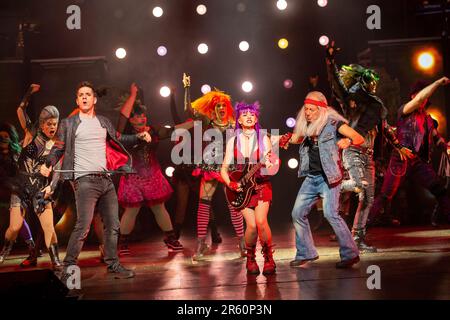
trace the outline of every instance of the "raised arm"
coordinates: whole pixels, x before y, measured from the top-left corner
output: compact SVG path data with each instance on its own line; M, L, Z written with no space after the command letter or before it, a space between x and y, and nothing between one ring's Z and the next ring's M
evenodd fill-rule
M335 47L335 43L333 40L330 45L326 47L326 61L328 77L329 82L333 93L339 101L341 103L345 105L345 100L349 95L348 91L340 78L338 69L335 63L335 53L340 49Z
M128 98L122 106L120 110L121 115L118 122L117 131L121 133L124 132L127 122L130 116L133 109L134 104L136 100L138 89L137 85L133 82L130 87L130 94Z
M175 88L171 88L170 101L170 108L173 122L175 123L173 124L178 124L182 122L178 112L175 100Z
M186 111L189 115L193 116L195 115L195 111L192 108L190 94L190 76L189 76L184 73L183 74L183 85L185 90L184 101L184 105L185 113Z
M401 109L402 115L406 115L411 113L420 108L424 103L440 86L444 86L449 84L450 82L449 78L446 77L442 77L426 87L416 94L414 98L406 104L404 106L402 110Z

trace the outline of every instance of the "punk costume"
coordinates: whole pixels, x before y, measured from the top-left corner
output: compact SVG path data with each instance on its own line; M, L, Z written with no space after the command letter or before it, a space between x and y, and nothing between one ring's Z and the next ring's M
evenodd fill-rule
M58 173L53 174L52 179L44 177L40 174L40 167L44 164L49 153L54 143L40 128L36 130L32 127L31 122L24 111L27 121L27 129L32 137L31 141L23 148L17 162L17 173L12 182L11 190L12 189L10 205L12 211L16 208L23 212L33 212L39 217L47 210L52 211L52 204L50 198L45 199L43 189L50 185L51 193L55 190L59 179ZM49 229L43 226L44 233L49 232L54 234L48 248L49 254L54 268L58 269L62 267L59 257L58 246L53 226ZM59 119L59 113L56 107L52 106L46 106L41 112L39 116L39 122L40 126L50 119ZM5 247L2 252L2 260L8 255L14 242L14 239L7 239L5 235ZM30 263L35 265L37 261L37 254L36 251ZM35 251L34 248L30 248L30 256ZM53 225L53 213L50 220Z
M365 244L366 226L371 207L374 201L375 185L375 166L373 158L375 140L380 125L386 138L397 148L399 144L394 131L388 124L386 120L387 112L382 102L375 94L376 85L380 77L372 70L363 68L359 65L342 66L339 71L334 60L334 54L328 50L335 48L328 48L326 60L329 80L334 95L343 108L345 118L349 119L349 125L365 138L365 142L359 146L351 146L343 151L342 155L344 167L351 179L342 182L342 192L358 192L359 201L353 224L352 233L359 249L363 252L377 252L376 248Z
M208 249L205 241L210 218L212 197L217 188L217 184L222 181L220 171L224 155L226 143L226 129L234 129L235 121L230 96L220 91L211 91L191 103L190 98L189 84L185 86L185 109L193 116L194 120L201 121L203 132L209 129L213 129L222 136L221 141L214 141L206 145L202 153L204 162L196 163L197 168L193 170L193 175L201 177L200 194L197 215L197 231L198 245L194 259L201 258ZM228 206L233 226L239 241L239 245L241 256L245 256L245 247L243 218L242 214L229 205ZM213 194L209 195L205 187L206 185L214 189Z

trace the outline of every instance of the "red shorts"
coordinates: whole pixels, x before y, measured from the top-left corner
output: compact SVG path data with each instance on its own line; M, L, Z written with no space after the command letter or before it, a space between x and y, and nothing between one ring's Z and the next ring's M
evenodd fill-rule
M272 186L270 182L264 182L264 183L257 185L252 196L248 205L247 204L247 208L253 208L257 207L259 201L268 202L269 202L270 205L272 201Z

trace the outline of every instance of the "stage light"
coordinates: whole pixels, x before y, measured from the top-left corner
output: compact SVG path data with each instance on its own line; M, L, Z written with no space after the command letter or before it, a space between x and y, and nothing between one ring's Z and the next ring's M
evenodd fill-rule
M166 168L165 173L168 177L172 177L175 169L172 167L170 166Z
M329 39L326 35L322 35L319 39L319 43L323 46L324 46L328 45L329 41Z
M198 5L196 9L196 10L199 15L203 15L206 14L207 10L207 7L205 5L201 4L202 5Z
M163 9L160 7L154 7L152 12L154 16L158 18L162 16L163 14Z
M285 79L287 80L284 80L283 85L286 89L288 89L292 88L293 84L293 81L289 79Z
M201 91L204 95L205 94L211 91L211 87L207 84L204 84L203 86L202 84Z
M168 129L173 128L169 125L165 125L164 127Z
M239 44L239 49L244 52L249 50L249 43L246 41L241 41Z
M237 4L236 8L238 12L242 12L241 13L246 11L246 7L245 3L240 2L240 3Z
M127 53L125 49L123 48L118 48L115 52L117 58L120 59L124 59L126 57Z
M288 162L288 164L289 168L294 169L298 167L298 160L294 158L291 158Z
M204 43L202 43L198 45L198 49L197 47L199 53L201 54L205 54L207 53L209 48L207 47L209 46Z
M164 86L160 88L160 95L163 97L168 97L171 93L171 91L169 87L165 86Z
M423 52L418 55L417 61L419 68L420 68L424 70L428 70L433 68L435 63L435 58L433 54L430 52L426 51L424 52Z
M278 0L276 4L277 8L282 11L286 9L287 7L287 2L284 0Z
M247 93L251 92L253 89L253 85L250 81L246 81L242 83L242 90Z
M157 49L157 54L160 56L165 56L167 53L167 48L164 46L159 46Z
M295 119L291 117L287 119L286 122L287 127L291 128L295 127L296 123L296 119Z
M286 49L287 48L289 44L287 39L283 38L279 40L278 43L279 48L284 49Z
M317 2L318 6L323 7L327 6L328 1L326 0L318 0Z

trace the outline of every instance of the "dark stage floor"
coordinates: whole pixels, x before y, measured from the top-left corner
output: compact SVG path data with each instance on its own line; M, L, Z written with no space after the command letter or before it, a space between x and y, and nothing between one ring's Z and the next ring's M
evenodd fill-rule
M326 299L450 299L450 226L435 229L428 227L404 227L371 229L370 241L379 248L379 253L361 255L361 262L349 270L336 270L334 264L339 260L337 243L329 241L328 234L324 232L314 235L321 259L300 268L291 268L288 263L295 255L293 230L282 233L278 232L274 235L277 276L247 276L245 269L245 260L238 257L236 239L226 235L222 244L205 257L204 261L194 262L190 259L196 244L194 239L186 237L181 239L186 248L183 253L169 254L161 240L148 241L131 245L133 255L121 258L122 263L136 271L136 278L126 280L114 280L107 274L104 266L99 261L97 247L92 246L85 248L80 259L82 270L82 288L78 293L81 299L135 299L178 300L267 299L271 300ZM379 266L381 273L381 289L367 289L368 269L371 265ZM0 272L20 271L18 264L25 255L12 255L0 268ZM39 268L49 267L49 258L40 258ZM262 259L260 253L257 259L262 269Z

